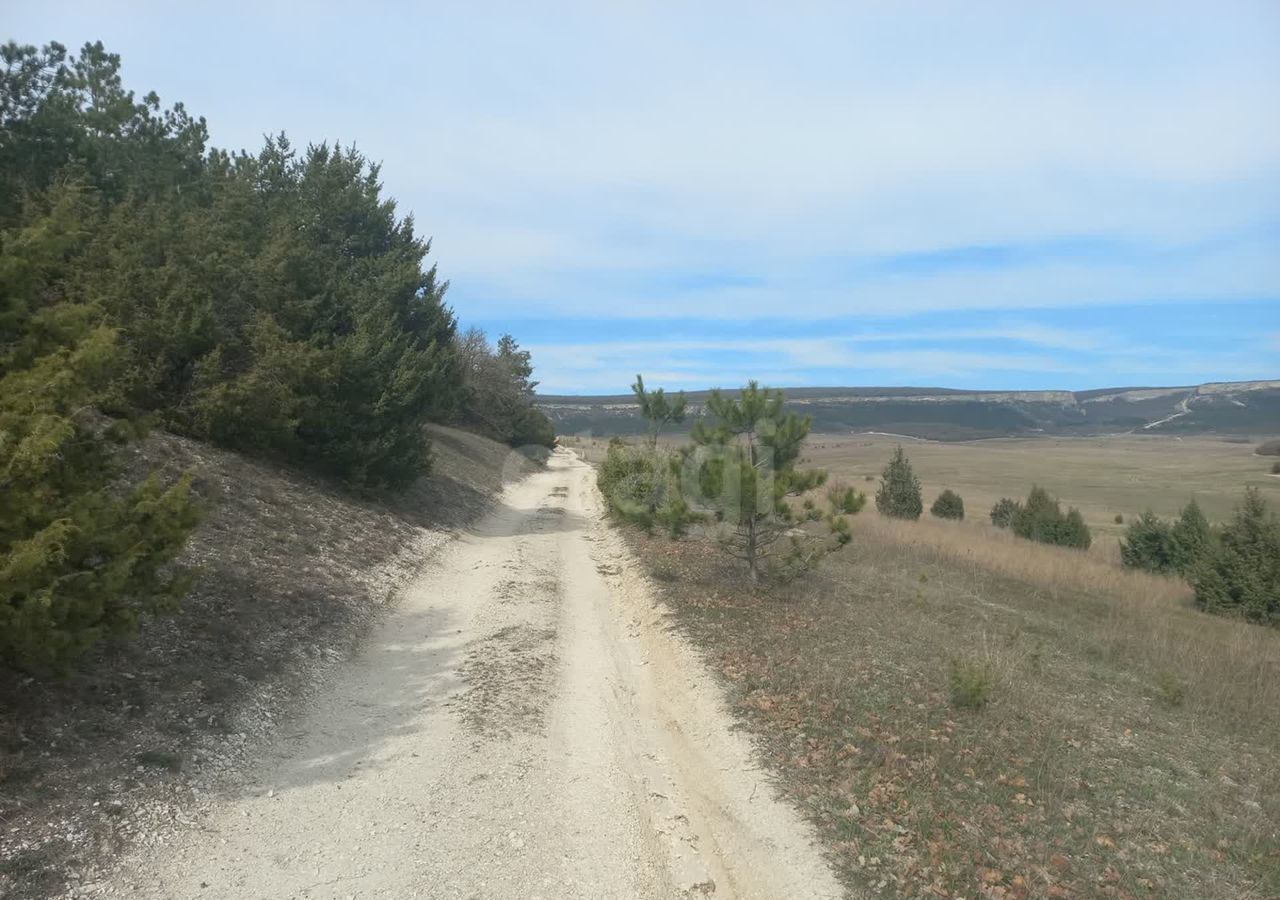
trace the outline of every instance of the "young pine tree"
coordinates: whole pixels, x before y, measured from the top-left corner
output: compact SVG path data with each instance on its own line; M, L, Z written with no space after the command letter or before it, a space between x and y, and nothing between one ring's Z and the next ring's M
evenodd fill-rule
M916 520L921 516L923 509L920 484L901 446L897 446L893 456L883 471L880 486L875 496L876 507L881 514L896 518Z
M768 562L780 562L790 568L801 569L826 553L846 545L851 537L846 517L834 509L826 516L831 538L829 542L799 530L800 519L788 501L824 483L826 472L796 467L810 428L810 418L784 411L782 391L770 391L751 380L735 399L716 389L707 401L706 411L714 426L703 420L696 421L692 435L696 447L691 455L694 467L698 502L721 523L720 543L727 552L745 562L752 582L757 581ZM778 542L790 536L785 556Z
M646 421L651 447L656 447L661 432L666 425L683 423L687 413L687 402L683 390L672 398L667 397L663 388L650 391L645 387L642 376L637 374L636 381L631 387L639 405L641 414Z

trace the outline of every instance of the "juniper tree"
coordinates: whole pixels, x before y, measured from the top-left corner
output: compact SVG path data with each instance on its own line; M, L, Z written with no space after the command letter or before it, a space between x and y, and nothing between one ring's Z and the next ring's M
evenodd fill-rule
M1246 490L1244 501L1196 570L1193 579L1197 605L1210 612L1239 615L1253 622L1280 624L1280 520L1270 511L1257 488L1251 487Z
M129 430L101 421L93 408L103 389L126 359L116 331L103 323L100 309L65 294L65 267L81 246L92 207L79 187L60 185L47 197L27 202L28 224L0 231L0 441L0 661L32 670L63 669L103 636L132 630L142 613L169 607L187 587L182 573L167 566L181 548L197 517L186 480L165 488L153 477L130 489L120 489L113 464L113 443L128 438Z
M921 516L923 509L920 484L901 446L898 446L883 472L880 486L875 497L876 507L881 514L896 518L916 520Z
M1149 510L1130 522L1120 543L1121 562L1124 566L1160 573L1172 572L1179 568L1176 561L1177 552L1170 525Z
M1003 498L994 505L989 514L992 524L1000 528L1010 528L1014 520L1022 508L1021 503L1011 498Z
M1044 543L1086 549L1091 545L1091 534L1078 509L1072 507L1064 514L1059 500L1050 496L1043 487L1033 486L1026 501L1018 510L1011 522L1011 527L1015 534L1028 539Z
M1148 510L1130 524L1120 545L1122 563L1126 566L1161 573L1178 573L1190 578L1211 549L1213 537L1208 522L1194 498L1183 508L1178 519L1171 523L1159 518Z
M1182 510L1178 519L1172 526L1171 533L1174 554L1173 559L1174 568L1184 575L1190 576L1211 550L1213 537L1210 526L1196 500L1192 498Z
M819 486L827 479L825 471L796 467L811 425L810 419L784 410L782 392L761 387L752 380L733 398L716 389L706 403L706 418L696 421L692 433L695 449L690 455L695 492L700 505L720 522L720 543L727 552L746 563L751 581L756 582L768 562L803 568L824 554L847 544L851 537L846 517L833 509L826 517L830 541L800 530L801 519L789 501ZM784 551L779 542L789 537Z
M931 514L936 517L957 520L963 520L965 515L963 499L956 492L946 488L935 500L931 508Z
M636 380L631 389L637 400L641 414L646 421L651 445L655 448L662 429L669 424L680 424L686 419L687 403L683 390L672 398L667 397L663 388L650 391L645 386L641 375L637 373Z

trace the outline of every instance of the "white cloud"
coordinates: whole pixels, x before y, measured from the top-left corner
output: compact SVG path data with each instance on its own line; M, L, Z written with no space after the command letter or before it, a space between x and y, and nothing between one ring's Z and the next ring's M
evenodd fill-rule
M904 373L916 381L980 376L981 371L1038 371L1073 379L1074 356L1088 355L1095 371L1140 372L1151 362L1214 377L1264 368L1280 337L1260 346L1255 322L1239 324L1261 362L1159 355L1159 335L1052 329L1031 322L1035 309L1080 308L1095 323L1115 304L1189 304L1274 298L1280 288L1280 6L1271 0L1202 3L1173 0L1031 4L1016 0L964 3L630 4L569 3L371 7L354 18L345 4L316 2L299 18L292 4L227 0L216 15L153 3L48 2L17 5L5 19L10 34L23 41L102 39L124 58L126 82L208 116L215 144L252 148L265 132L287 129L296 142L352 137L382 168L386 188L434 239L434 253L462 320L684 318L731 321L771 317L839 323L821 338L676 346L669 342L559 344L537 358L544 382L559 389L618 389L640 368L695 387L747 373L690 364L697 351L750 354L759 376L795 384L818 371ZM1033 246L1092 239L1115 252L1046 254L1008 266L861 270L856 264L901 254L990 245ZM949 310L996 311L997 324L940 334L891 326L896 316ZM913 346L947 339L1014 341L1045 352L989 355ZM680 285L680 272L748 277L729 286Z

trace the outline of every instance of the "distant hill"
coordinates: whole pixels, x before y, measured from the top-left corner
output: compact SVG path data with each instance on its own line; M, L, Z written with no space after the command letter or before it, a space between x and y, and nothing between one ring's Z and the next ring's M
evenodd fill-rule
M815 433L882 432L940 440L960 440L1034 434L1073 435L1138 432L1143 433L1262 435L1280 434L1280 380L1169 387L1128 387L1083 391L971 391L918 387L827 387L786 389L788 405L813 417ZM605 396L540 395L537 402L561 434L624 435L643 432L643 425L632 395ZM689 392L691 409L699 415L709 391Z

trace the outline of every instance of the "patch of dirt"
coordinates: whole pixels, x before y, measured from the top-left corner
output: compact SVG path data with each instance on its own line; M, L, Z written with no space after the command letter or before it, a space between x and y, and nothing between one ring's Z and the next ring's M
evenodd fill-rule
M402 590L421 565L460 526L487 512L504 481L537 468L532 462L491 441L454 429L434 428L435 472L389 502L357 497L324 480L159 432L127 450L130 471L158 470L169 479L189 470L208 512L180 561L198 572L194 586L177 614L145 621L136 639L101 645L65 682L0 671L0 894L12 900L46 898L74 886L96 858L134 845L148 846L202 796L220 785L360 641L377 612Z
M515 732L540 731L556 670L555 629L512 625L503 628L475 643L468 651L459 673L467 687L464 693L452 704L459 712L465 725L476 735L488 738L508 738Z

